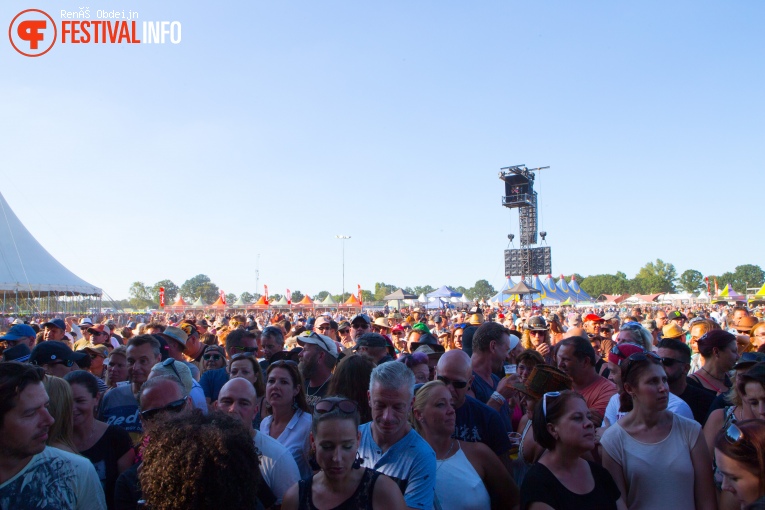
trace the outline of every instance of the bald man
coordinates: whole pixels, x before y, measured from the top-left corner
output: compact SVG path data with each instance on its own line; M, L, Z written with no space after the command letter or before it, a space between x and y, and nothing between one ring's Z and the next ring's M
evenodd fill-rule
M473 375L471 365L471 359L464 351L453 349L441 355L436 368L437 379L445 383L453 398L456 411L456 424L454 437L460 440L470 442L483 442L496 453L511 473L509 453L511 445L501 419L498 412L467 394L469 388L473 381Z
M253 420L258 412L257 395L253 384L242 378L232 378L221 388L217 401L213 404L215 409L229 414L233 417L239 419L251 433L256 448L260 453L260 469L263 479L270 490L271 494L262 494L263 488L259 489L259 500L273 503L264 506L281 505L284 494L290 487L299 481L300 477L297 465L290 451L276 440L265 434L261 433L253 428Z

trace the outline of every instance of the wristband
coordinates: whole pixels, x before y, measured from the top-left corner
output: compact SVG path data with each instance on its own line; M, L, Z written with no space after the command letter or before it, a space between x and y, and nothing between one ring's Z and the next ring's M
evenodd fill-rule
M493 399L502 405L506 404L506 400L504 396L503 396L499 393L495 391L491 394L491 398Z

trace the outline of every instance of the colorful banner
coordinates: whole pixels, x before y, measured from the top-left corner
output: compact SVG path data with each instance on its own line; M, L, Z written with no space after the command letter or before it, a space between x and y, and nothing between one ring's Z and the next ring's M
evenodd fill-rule
M360 307L362 304L363 306L362 294L362 290L360 285L357 285L358 293L358 299Z
M292 301L291 299L292 295L290 289L286 289L286 293L287 301L288 305L291 305Z
M228 304L226 302L226 297L225 293L222 289L220 290L219 291L220 299L222 304L224 305Z
M159 292L159 304L160 308L164 308L165 306L165 291L164 287L160 287Z
M268 289L267 285L264 285L264 289L265 303L267 305L269 304L269 300Z

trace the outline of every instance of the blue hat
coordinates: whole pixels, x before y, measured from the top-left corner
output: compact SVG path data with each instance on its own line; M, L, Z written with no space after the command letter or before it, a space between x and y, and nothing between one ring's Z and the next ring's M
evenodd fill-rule
M32 351L30 357L30 362L33 364L42 365L50 363L57 360L70 361L77 363L90 355L84 352L74 352L64 343L56 341L45 341L38 344Z
M36 333L34 329L30 326L26 324L18 324L11 327L10 329L4 336L0 337L0 340L13 341L19 340L23 338L32 337L32 338L36 337Z
M62 330L62 331L66 331L66 327L65 323L62 319L56 318L57 319L52 319L52 320L42 324L43 329L44 328L49 326L58 328Z
M3 352L3 356L2 360L6 362L10 361L23 362L28 362L30 355L31 351L27 345L22 343L15 346L7 349Z

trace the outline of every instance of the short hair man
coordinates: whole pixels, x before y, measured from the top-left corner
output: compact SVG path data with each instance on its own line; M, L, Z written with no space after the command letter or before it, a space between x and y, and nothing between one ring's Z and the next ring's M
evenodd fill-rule
M351 328L350 329L351 338L355 343L363 335L372 331L371 326L371 320L369 316L365 314L356 314L350 321Z
M586 332L591 335L596 335L600 334L600 330L605 321L603 318L593 313L588 313L583 319L583 327Z
M512 473L509 451L511 446L506 430L498 412L467 394L474 379L470 357L461 350L453 349L441 355L436 367L436 378L445 384L452 395L456 412L454 437L460 440L470 442L483 442L496 453L507 468Z
M506 433L512 431L512 426L508 402L515 392L512 384L515 380L511 378L499 378L495 372L500 372L509 353L515 350L522 350L519 338L510 334L510 330L496 322L485 322L477 328L472 340L472 352L471 363L473 374L471 390L478 401L484 403L499 413L505 428Z
M317 318L314 325L313 331L319 334L330 337L333 340L335 340L334 333L332 326L332 320L328 317L326 315L322 315Z
M10 348L20 344L25 344L31 351L35 346L36 334L33 328L26 324L17 324L12 326L4 336L0 337L6 344L6 348Z
M667 313L663 310L659 310L654 314L654 318L656 322L656 327L659 332L658 335L658 339L661 340L662 336L662 331L663 327L667 324L668 320L667 319Z
M659 342L657 353L662 359L662 363L667 376L667 380L670 392L676 395L688 404L695 420L704 426L712 403L715 397L713 393L691 385L687 384L687 376L691 361L691 349L685 342L676 338L664 338Z
M242 378L236 378L228 381L220 390L219 397L215 404L215 409L231 415L241 421L244 426L249 430L256 448L260 454L260 469L263 479L273 495L273 504L280 505L285 492L300 479L299 469L290 451L275 439L254 429L252 425L254 419L258 412L257 395L252 383ZM267 506L268 499L259 494L259 499Z
M281 328L274 326L267 326L261 334L261 344L265 358L260 362L261 368L264 374L270 364L273 355L284 350L285 337Z
M198 381L200 377L199 367L192 363L185 360L184 353L187 349L188 335L184 330L178 327L168 326L161 335L165 338L168 347L167 352L170 357L188 366L194 379Z
M102 400L99 419L109 424L124 428L136 444L140 439L143 431L142 423L139 417L139 403L135 396L149 377L152 368L161 361L159 341L151 335L140 335L129 339L126 352L128 371L128 378L130 384L116 387L105 394Z
M62 377L71 372L80 369L78 363L82 362L85 358L89 358L88 354L81 352L73 352L66 344L56 341L49 341L39 343L32 351L29 360L30 363L40 366L44 369L46 374L58 377Z
M610 398L617 392L616 384L598 374L595 368L597 360L594 350L587 337L570 337L561 341L557 354L558 367L572 379L572 389L583 396L592 416L592 420L596 427L600 427Z
M58 449L46 446L49 430L54 421L47 409L49 399L42 382L44 374L41 368L15 362L2 362L0 366L0 460L0 501L4 508L78 508L89 505L94 508L106 508L105 496L93 464L86 458Z
M338 323L337 334L337 339L342 343L345 348L352 348L356 342L351 338L351 329L350 322L346 320L342 320L342 321Z
M306 331L297 337L297 342L303 349L299 354L299 369L302 375L305 386L306 400L312 411L314 405L326 395L330 378L337 361L338 354L337 345L330 337L311 331Z
M228 334L226 341L226 354L230 360L234 355L246 352L255 353L257 350L257 341L254 333L243 329L237 329ZM223 385L229 380L229 376L226 366L219 369L205 371L200 379L199 383L203 390L206 401L208 405L217 400L219 392ZM280 336L282 331L278 328L273 328Z
M52 319L52 320L42 324L44 331L43 339L46 341L54 341L65 342L66 325L62 319Z
M150 335L163 333L166 327L162 324L157 322L151 322L144 327L144 333Z
M373 469L392 478L402 489L407 507L420 510L433 508L436 467L435 453L427 443L410 425L408 418L414 399L414 374L402 363L385 363L376 367L371 374L368 395L373 421L360 426L361 438L358 452L362 460L362 466Z
M378 333L366 333L358 338L355 346L360 354L363 354L369 357L378 365L394 360L388 351L388 343L386 339Z
M582 323L581 316L577 313L571 311L566 318L566 329L573 328L582 328Z

